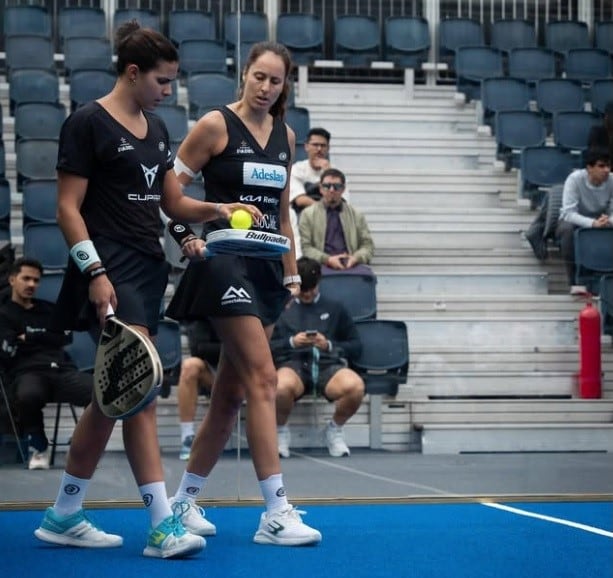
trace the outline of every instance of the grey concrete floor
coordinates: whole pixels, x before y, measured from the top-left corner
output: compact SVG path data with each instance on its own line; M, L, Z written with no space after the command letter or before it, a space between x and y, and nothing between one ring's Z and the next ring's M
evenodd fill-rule
M613 499L613 453L554 453L429 455L361 450L355 450L350 457L335 459L322 451L298 453L282 462L285 484L292 502L320 500L430 498L435 500L493 497L556 497ZM59 453L54 467L48 471L29 471L20 465L4 463L0 468L0 506L14 503L43 504L54 501L65 461L65 454ZM201 499L225 502L260 500L260 494L249 455L225 452L213 471ZM141 502L124 453L110 452L104 456L90 485L87 500L94 502ZM164 454L163 460L169 494L173 494L186 465L174 454Z

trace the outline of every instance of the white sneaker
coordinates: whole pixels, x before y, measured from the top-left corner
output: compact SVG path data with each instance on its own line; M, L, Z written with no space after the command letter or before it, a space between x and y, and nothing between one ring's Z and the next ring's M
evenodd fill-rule
M587 287L583 285L572 285L570 288L570 295L574 296L585 295L587 294Z
M330 422L326 428L325 433L325 438L329 453L333 457L342 457L350 455L350 451L345 441L344 436L343 428L336 426Z
M193 534L201 536L212 536L216 535L216 526L210 522L205 517L205 510L196 504L194 499L188 499L180 501L173 497L169 500L172 509L175 503L181 503L187 505L180 510L182 512L180 516L181 522L187 531Z
M87 517L82 509L75 513L67 516L58 516L53 509L49 507L39 528L34 531L35 536L43 541L59 545L89 548L109 548L122 546L123 540L121 536L106 533L91 522Z
M34 449L28 465L28 470L46 470L50 469L50 459L49 448L41 452L35 449Z
M280 457L285 458L290 458L290 453L291 433L289 428L286 424L285 426L279 426L277 430L278 452Z
M289 504L286 509L275 512L269 514L265 512L261 516L259 527L253 538L254 542L260 544L268 544L286 546L295 546L315 544L320 542L322 538L321 533L315 529L310 527L302 522L301 515L306 513L296 509Z

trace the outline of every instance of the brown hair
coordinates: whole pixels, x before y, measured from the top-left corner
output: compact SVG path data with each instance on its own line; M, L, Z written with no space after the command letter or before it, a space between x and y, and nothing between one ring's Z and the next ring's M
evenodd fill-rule
M290 72L292 69L292 63L290 54L287 48L283 45L279 43L267 41L262 41L253 45L250 50L245 64L243 68L243 77L249 69L258 58L267 52L271 52L279 57L283 60L285 68L285 77L283 89L277 100L270 109L270 114L274 117L284 118L286 109L286 104L290 90L290 86L288 81ZM239 91L239 98L243 97L244 85L242 81Z
M136 64L142 72L146 73L155 68L159 61L172 62L177 62L179 58L177 49L170 40L160 33L150 28L141 28L136 19L124 23L118 28L115 34L115 42L117 57L116 70L120 76L129 64Z

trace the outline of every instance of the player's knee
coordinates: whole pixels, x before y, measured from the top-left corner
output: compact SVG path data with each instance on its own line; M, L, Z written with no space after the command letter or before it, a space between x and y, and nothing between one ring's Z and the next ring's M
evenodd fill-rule
M197 384L200 375L205 367L204 362L200 358L194 357L184 358L182 362L180 380L182 382L188 382L188 384Z

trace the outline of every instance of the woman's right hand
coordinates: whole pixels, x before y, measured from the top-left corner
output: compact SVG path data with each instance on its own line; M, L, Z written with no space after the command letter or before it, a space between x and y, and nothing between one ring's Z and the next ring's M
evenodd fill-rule
M96 313L101 326L103 326L106 320L109 303L114 311L117 307L117 300L114 288L107 275L103 274L96 277L90 281L89 288L89 298L96 310Z

